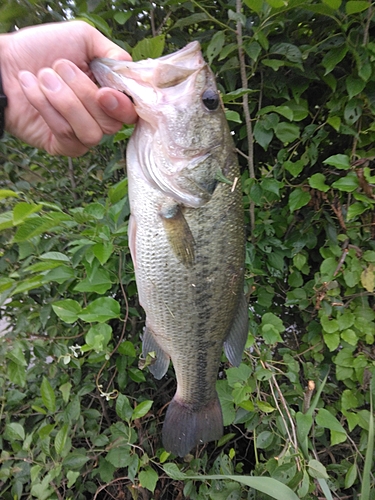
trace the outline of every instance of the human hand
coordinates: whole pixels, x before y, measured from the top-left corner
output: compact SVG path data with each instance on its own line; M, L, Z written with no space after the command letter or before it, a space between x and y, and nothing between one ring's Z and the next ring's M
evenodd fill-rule
M51 155L59 154L73 157L82 155L91 147L98 144L104 134L112 134L120 130L123 123L132 124L137 118L133 105L128 97L114 89L106 88L99 89L94 82L89 66L90 61L97 57L104 57L121 60L131 60L130 55L105 37L93 27L82 21L71 21L60 23L54 23L25 28L10 34L0 36L0 56L1 70L4 92L8 98L8 106L5 110L5 130L31 145L44 149Z

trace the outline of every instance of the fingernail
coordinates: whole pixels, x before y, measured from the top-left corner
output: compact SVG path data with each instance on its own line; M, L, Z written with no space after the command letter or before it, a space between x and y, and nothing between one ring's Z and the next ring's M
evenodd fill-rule
M115 96L114 96L111 94L106 94L100 97L100 104L106 109L109 111L112 111L118 107L118 101Z
M19 73L18 77L20 82L23 87L28 88L29 88L35 85L36 83L36 78L32 73L25 71L23 71Z
M62 62L60 62L55 68L57 72L63 79L66 83L68 83L75 79L76 75L75 72L69 64Z
M41 72L39 76L43 85L49 90L55 92L61 89L61 83L59 79L56 75L52 70L45 70Z

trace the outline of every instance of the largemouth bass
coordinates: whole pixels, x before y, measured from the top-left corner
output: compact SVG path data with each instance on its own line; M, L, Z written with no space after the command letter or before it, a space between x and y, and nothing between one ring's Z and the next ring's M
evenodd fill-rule
M203 58L198 42L193 42L173 54L153 60L126 62L98 59L90 64L98 83L123 91L133 99L139 119L127 148L127 167L131 215L129 225L129 245L134 265L140 302L146 313L146 324L143 336L143 357L154 351L156 359L149 369L158 380L164 376L172 359L177 381L177 391L168 408L163 427L163 444L166 450L183 457L196 445L219 439L223 433L222 411L215 386L223 347L230 364L239 365L248 333L248 310L243 291L245 247L244 223L239 169L232 138L223 110L213 74Z

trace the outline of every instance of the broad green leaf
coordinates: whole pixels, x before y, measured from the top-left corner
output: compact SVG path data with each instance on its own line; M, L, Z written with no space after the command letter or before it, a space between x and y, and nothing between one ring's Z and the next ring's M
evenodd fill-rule
M81 469L86 462L90 460L89 456L87 456L87 452L85 451L81 452L77 450L70 453L64 458L63 462L63 466L67 469Z
M10 197L19 197L19 194L11 190L5 189L0 189L0 200Z
M132 418L133 410L132 406L130 404L128 397L122 394L119 394L116 400L116 412L119 417L123 420L130 422L131 418Z
M300 132L299 127L293 123L280 122L276 125L275 132L276 137L284 144L288 144L294 141L299 138Z
M327 123L334 128L335 131L336 129L336 132L339 132L341 123L341 118L338 116L329 116L327 119Z
M26 367L14 362L15 361L9 361L8 364L7 371L7 375L12 383L21 387L25 387L26 383Z
M145 38L137 43L137 45L133 48L132 53L133 60L137 61L150 58L154 59L160 57L163 53L165 41L165 35L159 35L152 38Z
M375 267L373 264L369 264L368 267L363 270L361 274L361 283L362 285L368 292L373 293L375 288Z
M354 76L350 75L346 78L346 86L349 97L349 99L351 99L355 96L362 92L366 85L366 83L363 79L359 78L355 78Z
M39 256L39 259L44 260L62 261L66 262L70 262L70 260L68 256L60 252L54 251L50 251L52 252L47 252Z
M343 60L346 55L348 51L348 48L345 43L343 46L333 48L323 57L322 64L325 69L325 76L329 73Z
M73 289L80 292L94 292L100 295L106 293L113 285L110 274L107 270L103 268L99 268L96 272L92 273L92 275L84 279L77 284Z
M225 474L219 475L203 475L187 476L178 469L177 465L171 463L169 464L164 464L163 467L165 471L172 479L179 480L184 480L188 477L190 479L200 481L213 480L236 481L249 487L266 494L277 500L298 500L297 496L290 488L279 481L268 477L256 477L237 475L229 475Z
M29 218L24 221L19 227L12 241L17 242L17 243L27 241L45 232L57 230L63 222L70 221L71 219L68 215L58 212L53 213L45 214L42 217L37 215Z
M132 16L134 11L130 10L125 12L123 11L118 11L114 14L114 18L117 23L121 25L124 25Z
M155 470L150 467L146 467L145 469L140 472L138 478L139 476L140 485L153 493L155 489L158 479L159 479L158 475Z
M317 460L313 459L311 459L308 463L308 472L311 477L316 478L321 478L328 479L328 475L326 469L322 463Z
M56 412L56 400L54 391L50 383L46 377L43 377L43 379L41 385L41 395L43 403L48 410L52 413Z
M13 213L11 212L5 212L7 213L0 214L0 231L13 227Z
M14 441L24 441L25 437L25 431L22 425L19 423L12 422L5 425L5 429L3 435L6 440L11 442Z
M324 408L320 408L315 418L317 424L321 426L330 430L331 432L331 445L333 446L342 442L345 442L347 438L346 432L342 425L339 422L334 415Z
M265 127L265 123L262 121L257 121L254 127L254 128L253 132L255 141L262 146L265 151L268 147L273 137L274 133L272 130L268 129Z
M357 478L357 466L354 462L349 468L345 476L345 489L350 488L352 487L355 482Z
M78 319L80 312L81 314L82 309L80 305L77 301L70 299L66 299L64 300L58 301L52 304L52 307L56 315L66 323L74 323Z
M310 187L317 189L324 192L326 192L331 188L325 182L326 178L324 174L320 173L315 173L317 174L314 174L310 177L308 182L309 182Z
M288 160L283 163L284 168L289 172L290 172L293 177L297 177L303 170L304 166L304 161L302 160L298 160L295 162L289 161L291 160Z
M336 10L340 8L342 1L343 0L323 0L323 2L331 8Z
M137 405L135 409L133 410L132 419L133 420L140 418L146 415L151 408L154 402L150 400L146 400Z
M354 219L359 215L360 215L368 210L368 206L360 202L356 202L349 206L349 207L347 211L347 221L350 221Z
M23 350L20 343L19 344L18 342L13 344L12 349L7 352L6 357L6 358L11 360L16 364L20 366L27 366L27 362L24 355Z
M68 424L64 424L60 430L57 433L55 437L54 445L57 455L61 456L62 453L65 447L68 435L70 429Z
M349 156L342 154L337 154L327 158L327 159L322 162L325 164L330 165L335 167L339 169L343 169L346 170L350 168L350 160Z
M66 382L60 386L59 389L62 394L63 400L66 403L70 402L69 401L70 393L72 386L72 385L70 382Z
M205 21L209 19L207 15L205 13L201 12L199 13L193 14L190 16L178 19L178 21L173 25L173 29L182 28L186 26L190 26L190 25Z
M116 184L110 187L108 194L111 204L115 204L121 200L127 195L128 191L128 181L127 177Z
M84 352L87 350L92 349L97 352L101 352L105 349L112 338L112 330L111 326L103 323L99 323L91 327L85 336L86 345L88 346L86 350L84 345L81 350Z
M242 120L240 115L238 112L231 110L226 110L225 113L226 118L229 122L230 121L237 123L242 123Z
M114 299L110 297L104 297L96 299L92 302L78 314L79 318L86 322L96 322L103 323L111 319L120 317L120 304Z
M249 9L258 13L261 11L264 4L264 0L244 0L244 3Z
M311 196L309 192L304 190L300 188L295 188L291 193L289 197L289 208L291 212L298 210L304 206L308 204L311 199Z
M368 2L364 0L350 0L346 2L345 7L346 13L349 15L362 12L368 9L370 6L369 2Z
M298 412L296 413L297 433L297 437L300 444L301 445L303 444L309 433L311 429L313 422L313 420L312 415L305 413Z
M359 181L357 175L353 172L349 172L346 176L341 178L333 183L332 186L334 188L344 192L352 192L356 190L359 186Z
M210 41L206 51L209 64L212 64L213 59L218 56L222 49L224 45L225 41L225 32L223 31L217 31L214 35Z
M107 38L111 38L112 34L112 31L108 24L103 18L102 16L95 14L87 12L80 11L80 16L82 16L82 19L90 24L102 32Z
M76 481L80 475L80 473L79 471L73 472L75 471L68 471L67 474L68 483L67 481L67 487L70 488L76 483Z
M16 204L13 209L13 221L14 225L18 225L26 219L31 215L41 210L42 206L42 205L31 204L24 202L19 202L21 203Z
M126 467L129 465L131 458L131 450L130 446L126 445L123 445L110 449L105 458L107 461L117 468L121 468Z

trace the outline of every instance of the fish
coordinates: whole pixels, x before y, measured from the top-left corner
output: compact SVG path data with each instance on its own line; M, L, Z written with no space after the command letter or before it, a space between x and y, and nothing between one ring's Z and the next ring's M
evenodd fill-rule
M152 353L155 358L149 369L156 379L162 379L172 361L177 381L176 393L168 406L162 430L163 447L181 458L198 445L220 439L223 434L223 417L216 386L223 348L230 365L239 366L248 336L248 307L244 292L245 248L245 229L239 166L235 148L213 72L204 60L199 42L193 41L180 50L156 59L147 59L135 62L96 59L91 62L91 69L98 83L122 91L132 99L139 118L128 144L126 154L130 210L128 234L130 251L134 266L139 299L146 316L143 334L142 357Z

